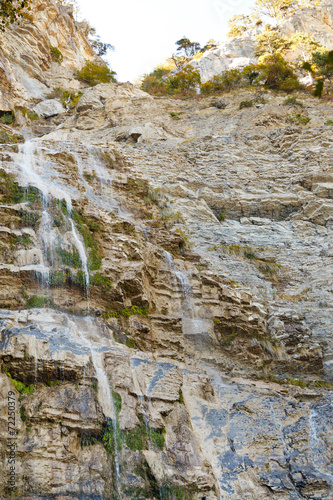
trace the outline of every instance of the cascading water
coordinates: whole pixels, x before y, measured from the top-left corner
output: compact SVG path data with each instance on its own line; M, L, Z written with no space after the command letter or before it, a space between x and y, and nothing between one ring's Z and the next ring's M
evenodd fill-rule
M117 204L107 198L110 194L112 183L109 179L109 173L101 163L98 152L92 149L88 150L89 167L91 171L95 172L100 184L100 194L84 178L85 170L79 160L79 154L75 154L79 173L80 186L64 183L62 177L57 170L57 166L49 158L60 152L49 148L44 143L37 141L28 141L20 147L18 173L23 184L37 188L41 194L43 211L38 228L38 232L44 253L44 265L46 269L46 277L55 270L59 259L57 251L59 246L59 238L70 239L63 244L69 244L76 249L79 257L87 298L87 310L89 314L89 291L90 279L87 253L79 231L80 227L76 225L76 215L71 201L82 196L82 186L86 195L97 207L110 212L116 212L125 220L129 220L126 214L121 213ZM122 498L120 490L120 454L118 446L119 423L113 396L113 390L104 366L104 351L109 348L102 347L96 339L100 336L100 332L95 331L95 324L93 318L88 317L84 318L73 318L68 317L68 321L72 321L81 340L89 350L98 382L98 400L102 408L105 417L112 427L114 451L113 452L117 497ZM145 397L138 388L138 401L146 431L148 450L153 453L158 464L158 474L163 485L160 490L160 499L164 500L163 487L169 488L165 474L166 467L163 460L163 454L155 443L154 431L150 426L149 415L147 411ZM166 259L170 267L175 284L179 283L183 299L183 317L195 320L195 308L187 273L183 271L176 271L171 255L166 254ZM55 212L59 213L59 206L63 217L66 233L58 231L54 224ZM65 380L64 361L60 361L60 379ZM37 364L35 370L35 385L37 385ZM36 349L35 362L38 358ZM65 146L68 152L69 143ZM150 399L148 394L147 399L149 405ZM44 286L49 284L46 279Z
M100 158L101 153L96 147L88 146L85 148L87 152L87 161L84 163L78 151L74 148L72 144L67 144L67 150L73 154L77 165L79 179L83 186L90 201L100 208L111 212L115 212L121 215L122 213L118 203L114 198L112 194L112 178L110 177L110 173L103 164ZM87 179L97 179L99 183L99 191L96 193L95 189L90 184ZM89 170L87 173L87 164L89 166Z
M163 487L159 487L159 492L160 500L162 500L165 498L164 494L164 490L163 486L166 485L170 486L165 474L166 469L163 456L161 450L156 446L154 446L151 436L150 420L145 407L145 397L140 385L136 372L136 367L137 361L131 358L132 377L135 390L137 396L140 409L143 417L143 421L145 425L148 446L148 450L154 454L158 453L159 458L162 465L162 479ZM148 406L151 405L151 399L149 389L149 387L147 388L148 393L146 397L147 398ZM168 493L166 498L169 498Z
M33 186L38 189L42 197L43 210L39 228L39 233L44 255L44 286L48 284L47 279L50 273L49 263L53 266L55 253L54 248L57 242L53 232L53 216L50 210L52 200L64 200L66 204L66 210L63 214L70 224L73 244L77 251L80 260L87 300L87 311L89 315L89 289L90 279L86 249L76 227L73 216L72 197L78 195L74 188L61 182L57 176L56 167L43 158L43 153L53 154L52 150L43 148L38 144L28 140L25 144L21 145L19 153L19 174L22 184ZM103 352L96 343L90 340L90 335L94 330L93 318L88 317L83 320L76 319L73 324L81 339L89 349L98 381L98 399L106 419L112 424L114 440L114 457L117 497L121 499L120 488L120 463L118 445L118 434L117 415L113 398L113 391L104 367ZM79 155L75 154L77 162L80 180L86 191L86 195L99 207L107 210L120 212L116 203L107 199L112 183L109 174L101 164L98 158L98 152L91 149L88 152L89 163L99 179L101 190L98 196L84 178L84 171ZM37 385L37 368L35 368L35 385ZM68 322L74 322L70 318ZM37 352L35 358L37 364ZM146 432L149 440L149 432ZM148 427L148 420L145 421ZM64 374L60 379L64 379Z
M170 253L165 251L165 259L166 265L173 278L173 283L178 285L178 287L181 293L182 301L182 307L181 311L182 319L182 330L185 338L189 339L197 345L199 341L199 346L202 346L206 341L212 328L212 322L208 319L200 318L197 313L193 295L193 291L189 279L188 272L184 270L176 270L175 264Z
M49 212L50 204L50 197L54 196L57 199L64 199L67 206L67 217L71 226L74 244L78 252L81 263L84 280L84 285L87 295L87 300L89 303L89 281L88 260L84 245L79 236L72 217L72 207L71 192L67 192L63 187L59 188L53 185L49 178L47 183L44 177L49 173L46 167L43 170L43 164L42 160L38 166L36 159L39 151L36 144L31 141L28 141L20 146L19 157L19 164L21 176L21 181L29 186L32 185L38 189L42 196L43 209L39 231L40 236L44 252L44 264L45 268L43 276L47 278L49 274L50 268L46 268L49 261L53 266L54 256L54 247L55 243L52 228L53 219Z
M118 497L121 498L119 485L120 481L120 463L118 445L118 437L117 414L113 398L113 391L107 375L104 368L104 360L103 355L104 351L97 347L89 338L92 332L98 335L94 324L92 318L88 317L83 319L76 319L75 324L72 318L69 321L77 332L81 339L88 348L90 350L92 362L95 369L98 383L98 400L103 410L104 415L109 423L111 420L114 436L114 457L116 477L116 486Z
M84 246L82 242L79 238L76 230L74 222L70 215L69 215L69 219L71 224L72 231L75 243L76 248L77 248L82 265L82 269L85 279L85 285L87 292L88 298L89 296L89 280L88 261L86 253ZM69 213L70 214L71 214L71 209L72 208L68 209Z
M310 413L309 419L310 431L310 446L314 465L323 475L332 488L332 494L333 492L333 473L328 472L330 467L332 471L332 464L330 464L325 452L327 450L327 446L322 439L319 434L319 425L321 417L315 409L312 409Z

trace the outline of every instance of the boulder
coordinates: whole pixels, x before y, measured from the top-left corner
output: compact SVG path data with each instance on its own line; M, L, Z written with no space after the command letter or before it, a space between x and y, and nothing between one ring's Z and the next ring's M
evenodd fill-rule
M65 112L65 108L64 107L59 100L55 99L47 99L37 104L34 108L34 110L40 117L45 118L51 117Z

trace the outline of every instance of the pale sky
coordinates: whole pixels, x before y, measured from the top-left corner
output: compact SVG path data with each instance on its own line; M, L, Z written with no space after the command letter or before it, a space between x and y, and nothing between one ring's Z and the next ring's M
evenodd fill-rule
M163 63L176 49L175 42L185 35L192 41L197 41L203 45L211 38L219 42L223 41L228 30L227 23L231 16L238 13L247 13L255 0L126 0L77 0L81 13L80 18L85 18L97 31L103 42L110 43L117 49L113 52L109 52L107 57L112 69L117 72L119 81L133 81L143 74L151 72L157 65Z

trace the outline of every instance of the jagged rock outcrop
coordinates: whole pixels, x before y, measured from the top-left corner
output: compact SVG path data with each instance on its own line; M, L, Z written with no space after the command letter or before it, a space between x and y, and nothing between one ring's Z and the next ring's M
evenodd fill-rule
M333 2L329 0L330 1L323 2L311 9L303 9L291 16L281 27L281 32L286 35L297 32L301 32L308 33L315 38L315 40L324 46L329 50L333 50Z
M256 42L255 35L250 34L228 39L220 44L215 48L208 51L198 60L194 60L190 63L199 70L202 82L206 82L213 78L214 75L219 75L224 71L229 69L242 68L250 64L256 64L258 60L255 55L254 49ZM279 28L282 35L290 35L296 32L306 33L314 37L314 39L329 50L333 48L333 1L321 2L317 7L302 9L285 21ZM295 53L295 58L300 54Z
M1 126L0 226L0 496L4 497L120 499L250 500L332 499L332 384L333 376L332 299L333 143L330 105L306 94L296 97L304 105L285 103L285 97L262 91L225 95L223 108L213 107L210 99L186 100L154 98L128 84L101 84L85 90L75 109L63 111L43 95L39 104L26 93L21 99L27 109L38 106L40 118L29 125L30 140L23 140L24 127ZM15 403L16 463L14 491L8 481L8 393ZM80 42L69 26L67 34L76 48ZM54 5L53 0L40 6L40 16ZM241 100L252 100L253 107L240 109ZM53 67L42 73L51 83ZM298 114L311 119L304 126L297 118ZM67 88L74 88L71 72Z
M0 76L1 80L0 111L12 110L14 106L25 106L31 99L44 100L47 94L51 92L53 88L59 86L71 90L76 90L80 89L80 84L73 76L73 72L79 70L84 65L86 60L96 60L96 55L87 39L88 31L85 23L77 23L73 16L73 6L60 4L55 0L32 0L30 16L34 19L32 24L29 19L0 35ZM50 46L59 50L63 57L61 64L52 61Z
M231 69L240 69L246 66L257 62L254 52L256 41L254 37L250 36L242 36L240 37L231 38L224 42L218 45L218 47L205 52L201 58L197 60L194 60L190 63L200 71L201 80L203 83L209 81L215 75L219 75L224 71Z

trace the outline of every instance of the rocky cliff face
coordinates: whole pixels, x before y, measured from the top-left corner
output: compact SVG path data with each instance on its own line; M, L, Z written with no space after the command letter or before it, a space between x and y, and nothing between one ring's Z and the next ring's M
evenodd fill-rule
M28 20L0 35L0 75L1 81L0 110L6 111L11 109L15 106L25 106L27 102L43 99L52 91L53 87L64 86L69 90L76 90L80 88L80 83L73 78L73 72L81 69L86 60L95 60L96 56L87 40L88 28L85 23L76 23L73 17L73 8L69 5L62 5L56 1L32 0L30 16L34 19L32 23ZM61 64L52 61L50 47L56 47L64 57Z
M194 60L191 64L199 70L202 82L209 81L215 75L219 75L224 71L229 69L242 68L250 64L256 64L258 60L255 55L254 51L256 40L254 35L249 34L240 37L230 38L222 43L216 48L208 51L198 60ZM298 32L306 33L314 37L317 42L331 50L333 49L333 2L329 0L325 2L321 2L317 7L302 9L285 21L280 28L281 34L285 36Z
M1 497L152 499L332 499L332 245L332 129L325 123L332 118L329 104L301 95L302 113L312 119L306 127L296 122L299 106L285 105L283 96L251 92L224 96L224 110L211 105L210 100L182 101L152 97L128 84L103 84L85 90L75 109L36 121L21 128L2 126L0 185L0 298L1 484ZM15 400L16 455L14 491L8 481L8 393ZM254 107L240 110L240 100L253 99ZM23 100L27 110L36 105L33 95ZM52 67L44 72L53 82Z

